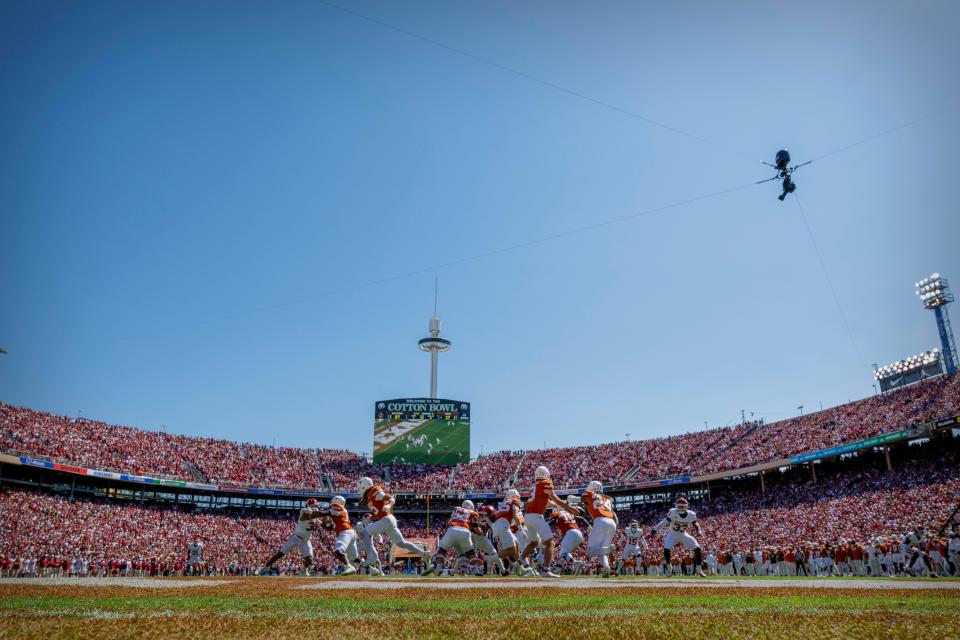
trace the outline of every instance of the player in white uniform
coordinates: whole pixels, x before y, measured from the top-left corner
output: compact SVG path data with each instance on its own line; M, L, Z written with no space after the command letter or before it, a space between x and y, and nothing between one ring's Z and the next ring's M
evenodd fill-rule
M931 561L929 554L923 549L926 541L924 529L921 527L917 527L903 538L900 543L900 549L904 559L909 558L904 567L904 572L915 575L913 567L917 560L922 558L925 565L929 573L930 577L939 577Z
M188 544L188 554L187 569L189 573L194 574L195 571L199 571L201 567L197 567L202 563L202 556L204 545L200 540L196 540Z
M312 498L306 501L306 505L300 510L295 531L291 537L284 543L280 550L275 553L256 574L259 575L267 570L277 561L295 548L299 549L302 556L304 575L309 575L313 562L313 551L311 538L316 522L321 516L320 512L316 507L317 501Z
M677 543L681 543L686 547L693 550L694 574L705 577L702 567L702 550L698 542L686 531L688 527L692 527L698 535L702 535L696 513L690 510L688 501L681 496L675 503L675 507L668 512L667 516L650 531L651 538L661 529L670 528L664 539L664 562L669 568L670 564L670 552Z
M960 533L958 533L955 526L954 530L949 535L949 539L947 549L947 557L949 564L952 568L952 576L960 576Z
M616 573L620 574L625 561L633 557L641 558L643 550L647 546L643 539L644 533L638 522L635 520L629 523L627 528L623 530L625 541L621 556L616 569Z

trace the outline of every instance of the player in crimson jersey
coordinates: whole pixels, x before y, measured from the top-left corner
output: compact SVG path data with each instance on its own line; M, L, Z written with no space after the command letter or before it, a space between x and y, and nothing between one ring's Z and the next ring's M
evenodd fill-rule
M383 488L377 485L368 477L363 477L358 482L357 491L360 495L359 504L368 507L372 515L372 521L364 527L364 539L367 555L367 562L379 566L379 556L373 542L373 535L384 534L397 546L422 557L425 569L430 569L430 553L419 546L406 540L400 531L392 511L396 499Z
M552 482L548 468L541 465L535 469L535 485L531 490L526 505L527 544L521 555L521 562L525 561L535 551L540 547L543 553L543 570L541 575L548 577L560 577L549 570L553 562L554 550L553 532L546 519L546 510L551 507L555 510L562 511L575 515L580 513L579 509L570 506L558 498L554 492Z

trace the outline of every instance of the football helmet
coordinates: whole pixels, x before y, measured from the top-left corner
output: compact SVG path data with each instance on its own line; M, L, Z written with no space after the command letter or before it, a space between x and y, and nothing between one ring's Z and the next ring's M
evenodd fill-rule
M357 492L362 496L373 486L373 482L371 478L367 477L363 477L359 479L357 486Z

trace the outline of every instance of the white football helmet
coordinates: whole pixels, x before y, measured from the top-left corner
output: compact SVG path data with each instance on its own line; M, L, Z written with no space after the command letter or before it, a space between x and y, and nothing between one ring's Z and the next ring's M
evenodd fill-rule
M330 502L331 505L335 505L344 506L345 504L345 499L343 496L337 495L332 498Z
M359 479L357 486L357 492L362 496L373 486L373 482L371 478L367 477L363 477Z
M537 480L546 479L550 479L550 474L549 469L545 466L541 465L536 468L535 473L535 479Z
M598 481L592 481L587 484L586 489L587 491L591 491L597 493L602 493L603 489L602 483Z
M515 498L519 499L521 497L520 496L519 492L515 489L510 489L505 492L505 498L509 499L510 498Z
M475 506L473 502L470 500L464 500L461 505L462 508L467 509L471 511L475 511Z

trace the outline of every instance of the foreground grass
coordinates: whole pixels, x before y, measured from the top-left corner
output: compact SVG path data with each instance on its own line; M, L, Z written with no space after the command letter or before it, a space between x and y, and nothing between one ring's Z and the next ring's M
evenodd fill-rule
M744 588L689 589L685 588L613 589L598 592L587 589L537 588L521 593L509 589L439 590L412 587L395 590L338 592L290 589L290 583L279 581L242 581L234 584L166 590L108 587L0 585L0 638L242 638L385 638L570 638L741 638L960 638L960 598L955 591L870 591L851 589L766 589L761 592Z

